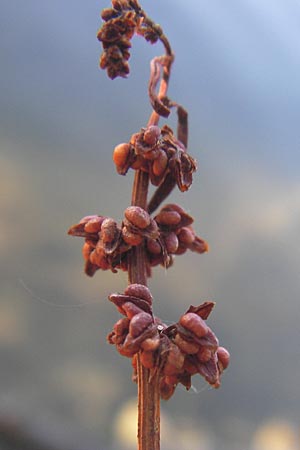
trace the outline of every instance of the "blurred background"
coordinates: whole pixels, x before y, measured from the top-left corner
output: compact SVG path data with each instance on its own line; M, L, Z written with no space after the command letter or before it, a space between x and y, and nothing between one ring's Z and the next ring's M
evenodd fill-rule
M0 252L1 256L0 311L0 450L127 450L135 448L136 387L131 381L130 361L119 356L113 347L106 344L106 335L120 315L107 300L108 293L124 290L127 282L126 274L97 273L91 280L84 275L81 254L82 241L67 236L67 229L86 214L102 214L119 219L130 202L133 174L118 176L111 160L112 149L120 142L125 142L147 122L150 112L147 94L150 59L163 52L161 45L151 46L138 37L133 40L130 78L111 81L97 66L102 47L96 39L101 9L110 3L102 1L54 0L50 2L0 0ZM169 402L162 403L162 450L299 450L300 424L300 310L299 306L300 264L299 231L300 227L299 128L300 106L300 3L295 0L280 2L268 0L165 0L161 2L144 0L142 4L151 17L162 25L176 53L169 95L188 109L190 126L189 151L197 160L199 168L190 191L184 194L174 192L169 200L178 202L194 216L196 232L210 243L210 253L201 256L190 253L177 258L174 266L167 271L156 267L149 285L155 298L154 311L168 323L175 321L190 305L212 300L218 303L208 322L232 354L231 365L225 373L219 390L210 389L199 376L193 379L193 388L189 393L179 387ZM172 115L170 123L174 126L177 118Z

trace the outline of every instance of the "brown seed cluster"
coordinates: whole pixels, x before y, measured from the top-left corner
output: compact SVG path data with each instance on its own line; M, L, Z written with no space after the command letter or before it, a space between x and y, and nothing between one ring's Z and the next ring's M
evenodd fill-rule
M114 150L113 157L118 173L124 176L130 168L137 170L142 170L149 173L151 183L155 186L159 186L165 179L168 173L172 174L179 188L183 192L188 190L192 183L192 177L197 168L195 160L187 153L185 148L181 142L176 139L171 128L166 125L160 128L154 124L146 128L142 128L140 132L132 135L129 143L119 144Z
M91 277L99 269L117 271L117 269L128 270L128 256L131 248L141 244L145 246L149 277L151 272L151 267L159 265L170 267L173 261L173 256L183 254L189 249L201 254L209 250L206 242L196 235L192 227L193 218L179 206L175 204L169 204L164 206L153 219L146 210L137 206L130 206L125 210L123 222L120 227L114 219L107 217L95 215L85 217L77 224L70 228L69 234L85 238L85 242L83 246L83 255L85 262L85 273Z
M162 34L161 28L157 25L148 20L145 20L145 14L136 0L112 0L112 8L103 9L101 16L104 22L97 35L98 40L102 42L103 50L100 60L100 67L107 70L108 76L113 79L119 76L126 77L129 73L129 66L128 61L130 57L131 39L135 33L139 34L151 43L156 43Z
M134 5L138 8L136 1L112 0L112 8L104 9L101 14L102 18L105 22L98 32L97 36L98 40L102 42L103 50L100 60L100 67L107 70L108 76L113 79L119 76L126 77L129 73L129 67L128 60L130 56L129 48L131 47L131 40L140 19L133 7Z
M148 288L139 284L132 284L127 287L124 294L111 294L109 298L117 307L120 313L125 316L116 323L107 338L108 342L115 345L119 353L132 359L133 366L136 372L137 356L139 352L141 364L150 370L150 377L159 372L160 388L160 396L166 400L172 396L178 383L183 384L188 391L191 386L191 377L197 373L204 377L209 384L216 388L220 386L220 376L229 363L230 356L227 350L219 345L218 339L208 326L206 320L214 306L214 302L206 302L197 307L191 306L187 312L180 318L179 322L168 327L159 319L153 316L152 307L153 298Z

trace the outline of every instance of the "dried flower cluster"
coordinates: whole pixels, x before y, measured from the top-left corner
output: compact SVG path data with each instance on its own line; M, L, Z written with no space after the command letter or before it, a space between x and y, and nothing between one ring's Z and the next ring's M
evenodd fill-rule
M154 23L141 8L137 0L111 0L112 7L102 10L103 24L97 36L104 49L100 59L100 67L107 70L109 78L128 76L131 40L136 33L151 43L162 42L166 53L151 60L148 90L149 100L153 110L147 125L138 132L133 134L128 142L117 145L113 152L113 159L118 173L125 176L130 168L135 171L131 205L125 209L123 220L119 225L113 218L97 215L86 216L69 230L69 235L84 237L83 253L86 274L92 277L98 269L116 272L120 269L128 272L128 285L123 294L110 294L109 299L124 317L117 321L107 338L109 343L114 345L121 355L131 358L134 369L134 378L138 383L138 431L139 450L159 450L159 398L170 399L179 383L190 389L192 376L199 373L212 387L220 387L220 376L229 363L229 352L220 346L217 338L206 322L215 303L206 302L199 306L191 306L180 318L178 322L168 326L152 314L153 298L146 284L153 266L160 265L168 269L173 263L174 257L189 250L201 254L207 252L208 246L204 240L197 236L192 226L193 218L182 208L176 204L161 205L176 186L184 193L191 187L197 166L196 161L187 153L188 129L188 115L185 109L167 96L168 83L174 56L170 45L160 26ZM168 117L173 107L177 110L178 122L176 137L169 125L158 126L160 117ZM147 199L149 182L156 188L151 199Z
M207 243L196 235L192 227L193 218L179 206L175 204L168 204L163 207L156 216L152 219L148 212L137 206L130 206L125 210L123 221L119 227L114 219L98 215L86 216L77 224L71 227L68 233L74 236L85 237L82 253L85 261L85 273L91 277L99 269L117 271L117 269L128 270L128 258L131 248L142 244L145 248L149 276L152 267L159 265L170 267L173 262L173 255L179 255L185 253L188 249L200 254L205 253L208 249Z
M158 372L160 392L161 397L166 400L172 396L178 383L183 384L188 391L191 386L191 377L197 373L204 377L209 384L216 388L220 386L220 375L229 364L229 352L224 348L219 346L218 339L205 322L214 306L214 302L206 302L197 307L191 306L187 312L180 318L179 322L168 327L158 318L153 316L152 305L152 296L148 288L139 284L130 284L123 294L112 294L108 297L117 307L120 313L125 316L116 323L112 331L107 337L109 344L114 344L121 355L132 358L132 363L136 371L136 355L140 351L140 360L143 366L150 370L151 377Z
M108 76L113 79L119 76L126 77L129 73L129 67L128 60L130 56L129 48L131 47L131 39L135 33L141 35L148 41L152 43L156 42L162 34L161 28L147 19L145 14L136 0L112 0L112 8L107 8L103 10L101 16L105 23L99 31L97 37L102 44L104 51L100 59L100 67L107 70Z

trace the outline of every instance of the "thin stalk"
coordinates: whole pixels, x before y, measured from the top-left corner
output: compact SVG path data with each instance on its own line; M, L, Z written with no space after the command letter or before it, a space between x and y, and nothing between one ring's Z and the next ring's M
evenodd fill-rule
M150 371L141 364L139 354L137 360L138 400L138 450L160 450L160 402L159 379L159 371L155 375L150 376ZM147 266L145 250L143 244L132 248L129 261L128 272L129 284L136 283L147 285ZM143 171L139 170L135 173L131 202L132 206L138 206L146 210L149 182L149 174ZM172 56L169 59L169 63L165 65L158 94L160 98L164 97L167 92L171 66L173 59L170 45L164 35L160 38L165 47L167 56ZM147 126L157 125L159 121L159 115L153 110L148 122Z

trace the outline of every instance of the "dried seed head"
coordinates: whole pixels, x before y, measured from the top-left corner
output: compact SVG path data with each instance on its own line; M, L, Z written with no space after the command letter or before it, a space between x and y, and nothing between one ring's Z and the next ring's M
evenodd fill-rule
M209 328L202 318L197 315L198 314L192 313L186 313L181 317L179 322L183 327L192 332L198 337L202 337L206 335L208 333L209 329Z
M150 225L150 221L151 221L150 217L147 211L146 212L143 208L136 206L129 206L125 211L125 216L128 221L138 228L143 229L144 229Z
M144 286L145 285L139 284L134 283L129 285L128 285L124 292L125 294L126 295L142 299L146 301L149 305L152 305L153 299L152 295L148 287Z

